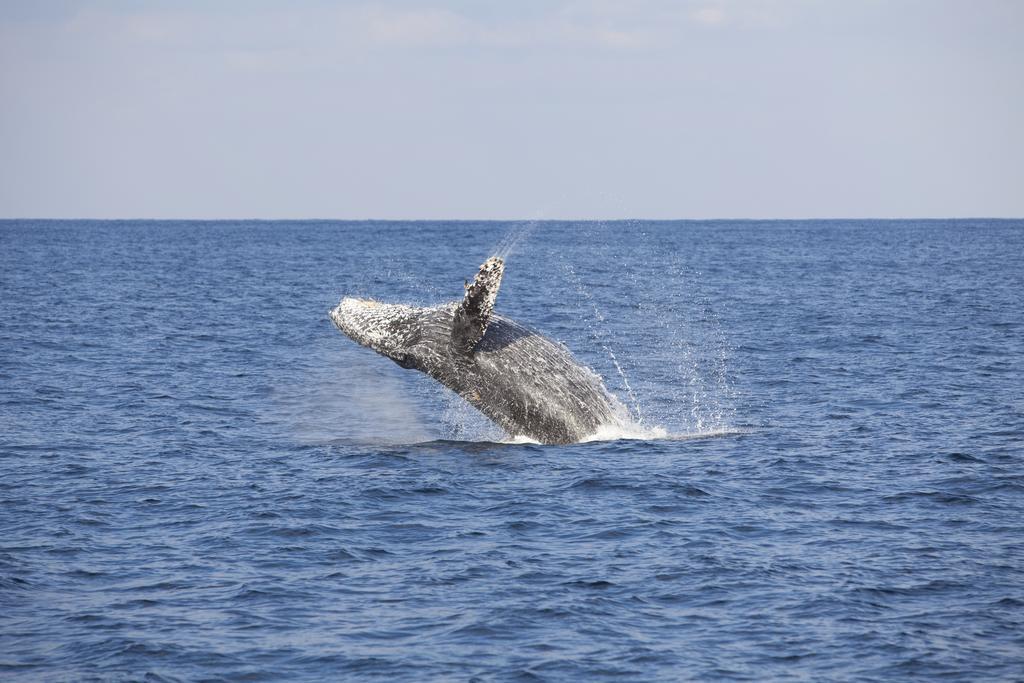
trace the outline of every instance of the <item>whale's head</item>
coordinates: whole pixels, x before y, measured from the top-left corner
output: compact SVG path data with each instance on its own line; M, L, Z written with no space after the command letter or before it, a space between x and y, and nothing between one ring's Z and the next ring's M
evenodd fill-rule
M330 312L330 317L338 328L355 342L391 359L403 367L421 369L441 358L459 357L465 359L471 356L476 345L483 336L491 316L504 269L504 263L500 257L491 257L482 264L474 282L465 286L463 300L426 308L380 302L375 300L346 297Z
M345 297L330 313L330 317L338 328L355 342L391 359L404 367L412 367L415 363L413 348L422 338L422 320L428 310L407 305L383 303L374 300Z

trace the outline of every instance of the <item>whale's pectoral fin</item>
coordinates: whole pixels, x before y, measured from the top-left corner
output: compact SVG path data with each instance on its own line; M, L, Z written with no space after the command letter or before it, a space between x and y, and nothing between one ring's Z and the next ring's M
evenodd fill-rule
M456 309L454 315L452 333L452 342L456 349L463 353L470 354L484 334L492 313L504 270L503 259L493 256L483 263L472 284L466 285L464 299Z

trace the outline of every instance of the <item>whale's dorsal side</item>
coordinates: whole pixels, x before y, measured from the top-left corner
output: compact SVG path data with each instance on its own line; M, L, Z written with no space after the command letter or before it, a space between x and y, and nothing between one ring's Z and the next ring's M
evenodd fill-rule
M494 256L483 263L472 284L467 285L463 301L457 306L454 312L451 336L453 347L460 353L471 355L475 347L485 333L493 311L504 270L504 263L500 257Z

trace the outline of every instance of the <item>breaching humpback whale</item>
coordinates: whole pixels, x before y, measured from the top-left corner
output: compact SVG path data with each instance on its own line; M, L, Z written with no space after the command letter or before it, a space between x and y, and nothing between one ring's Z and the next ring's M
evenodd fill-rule
M514 437L526 437L546 444L575 443L594 434L601 426L622 426L629 423L628 410L605 389L600 376L576 362L567 348L514 321L494 313L494 306L504 271L504 261L495 255L482 264L472 284L466 286L463 300L433 307L418 307L345 297L329 314L337 327L354 341L391 359L404 368L420 370L455 392Z

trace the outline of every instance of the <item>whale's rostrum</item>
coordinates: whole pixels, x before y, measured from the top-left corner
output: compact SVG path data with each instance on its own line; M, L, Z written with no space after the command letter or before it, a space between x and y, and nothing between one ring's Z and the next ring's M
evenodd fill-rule
M628 411L604 386L599 375L576 361L567 348L512 320L493 312L504 269L504 261L495 255L482 264L473 282L466 286L463 300L431 307L418 307L345 297L329 314L337 327L351 339L395 361L404 368L420 370L457 393L513 437L524 437L544 443L570 443L585 439L604 427L620 427L630 423Z

